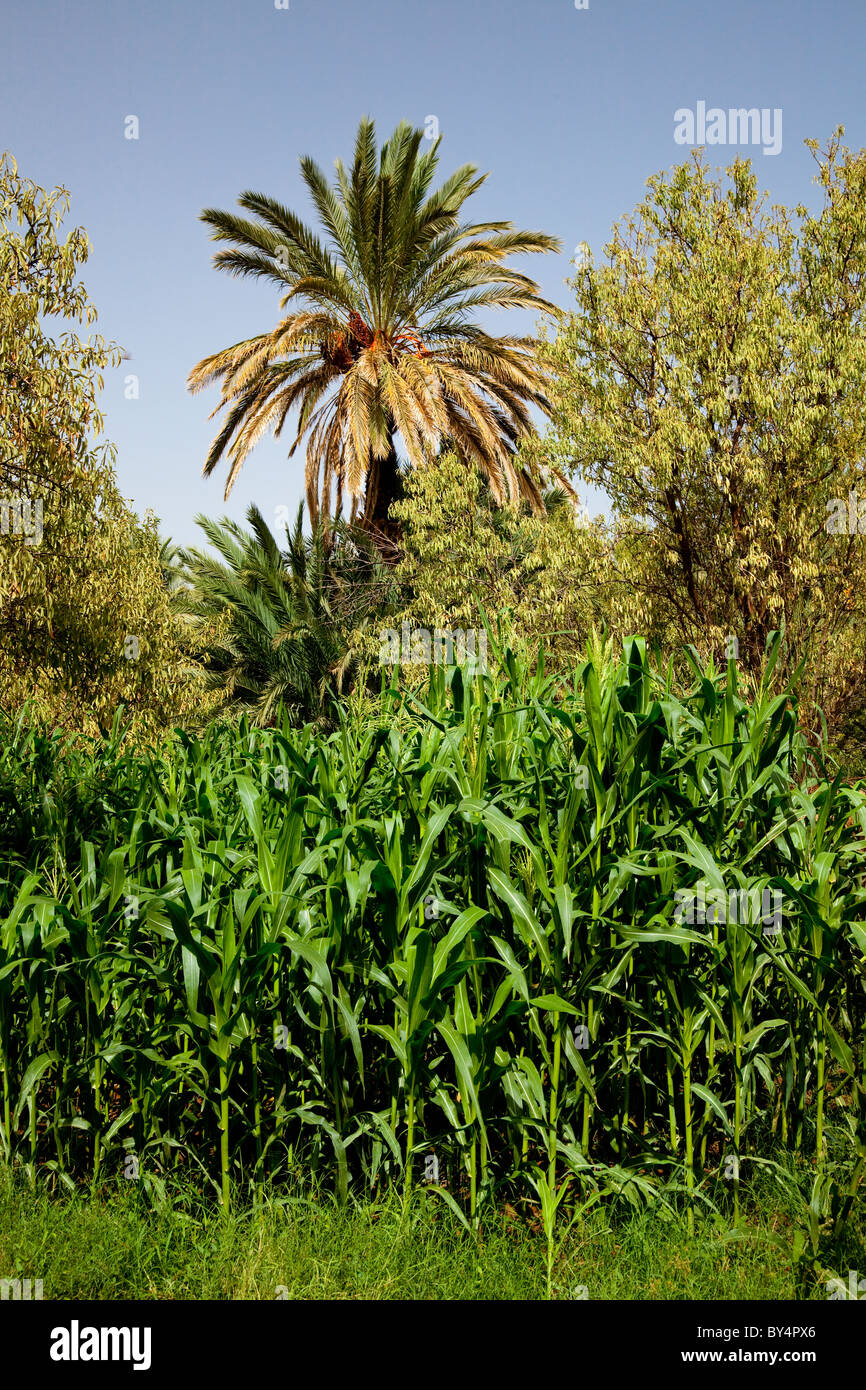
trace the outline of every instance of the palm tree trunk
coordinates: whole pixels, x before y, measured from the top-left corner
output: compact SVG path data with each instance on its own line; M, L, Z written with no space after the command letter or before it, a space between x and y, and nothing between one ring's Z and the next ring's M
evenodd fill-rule
M359 521L371 534L385 559L395 560L399 557L401 530L400 524L389 516L390 505L402 496L402 482L397 454L392 435L389 452L382 460L371 457L368 469L363 513Z

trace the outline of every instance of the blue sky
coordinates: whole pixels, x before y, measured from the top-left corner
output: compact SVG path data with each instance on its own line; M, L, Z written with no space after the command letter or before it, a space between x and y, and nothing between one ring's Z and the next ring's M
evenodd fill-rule
M152 508L178 543L198 543L196 512L242 517L253 500L270 520L281 505L294 513L303 491L300 460L286 460L287 441L262 440L225 505L223 472L203 480L200 470L217 423L208 418L219 393L188 394L186 376L203 355L271 326L277 315L277 292L214 271L208 229L197 219L204 206L232 208L243 189L264 190L309 217L297 159L308 153L329 171L337 155L349 159L360 115L373 115L381 138L402 118L422 126L429 115L440 122L442 174L468 161L491 175L466 208L476 219L503 218L562 237L564 254L523 261L555 303L569 304L569 259L583 240L599 255L613 224L641 200L648 177L689 157L674 140L674 112L681 108L782 108L784 141L778 156L747 148L773 201L815 203L814 165L803 139L826 140L840 122L851 147L866 145L866 0L590 0L586 11L566 0L291 0L285 10L269 0L5 0L3 24L4 74L0 98L0 148L11 148L22 174L44 186L65 185L72 195L69 225L84 225L94 246L83 279L99 311L99 331L124 346L133 360L107 375L102 399L107 435L116 444L119 486L140 512ZM131 372L139 378L139 400L124 399L124 378ZM729 164L736 149L723 145L709 150L714 164ZM125 139L125 119L138 117L139 140ZM504 332L517 324L493 317ZM604 500L588 496L593 512Z

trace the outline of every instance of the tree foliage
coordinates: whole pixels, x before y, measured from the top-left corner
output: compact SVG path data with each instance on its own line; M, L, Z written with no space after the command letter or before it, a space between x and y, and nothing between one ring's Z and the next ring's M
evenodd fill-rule
M540 644L553 659L567 663L577 658L591 627L603 620L603 598L607 566L602 528L589 522L570 496L551 488L544 493L545 513L535 514L527 507L499 507L479 470L464 463L453 450L445 450L435 463L415 471L407 480L405 498L394 506L394 514L402 522L404 552L396 572L410 598L397 618L425 629L482 628L485 615L510 645L533 650Z
M47 192L21 177L9 154L0 159L0 682L0 704L9 711L29 699L51 721L82 731L110 725L117 705L123 704L140 727L156 728L193 709L193 687L159 564L160 544L154 517L140 522L117 491L111 446L94 444L104 424L96 402L104 369L121 361L120 349L91 334L85 341L71 328L52 339L46 328L52 318L73 325L93 325L97 314L77 276L90 251L84 230L76 228L61 240L61 222L70 201L64 189Z
M862 491L866 434L866 339L862 330L866 287L866 156L843 147L839 129L823 154L812 141L824 205L816 212L765 205L749 162L737 159L723 177L713 177L699 151L689 163L649 181L649 196L615 228L603 263L586 263L572 282L578 302L544 352L557 377L552 390L557 430L544 445L545 455L608 492L616 521L614 585L619 596L632 589L626 629L654 631L669 643L689 641L719 656L735 650L747 671L758 670L770 630L785 626L788 657L779 678L810 651L812 693L837 717L863 697L866 596L859 534L831 534L826 526L837 500Z

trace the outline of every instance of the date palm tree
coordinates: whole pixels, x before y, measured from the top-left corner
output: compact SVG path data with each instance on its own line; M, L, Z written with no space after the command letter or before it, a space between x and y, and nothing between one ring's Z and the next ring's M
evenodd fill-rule
M189 376L193 392L220 381L223 421L203 468L207 477L227 454L227 497L252 447L270 429L279 437L291 412L295 434L288 456L306 439L306 494L311 521L340 511L347 495L352 510L386 547L398 534L387 513L401 486L397 437L410 467L433 462L444 441L450 441L467 463L480 466L498 503L525 497L535 509L543 509L540 481L517 457L518 441L532 429L530 406L547 412L546 377L532 337L492 336L473 321L474 312L491 308L552 310L529 277L503 264L511 254L557 251L559 240L543 233L516 230L510 222L462 223L461 207L488 177L466 164L430 193L438 158L439 137L422 152L423 132L402 122L377 155L374 122L366 117L359 126L351 172L338 159L333 187L310 156L300 160L302 174L325 234L323 240L289 209L263 193L245 192L238 203L252 218L210 208L200 215L217 240L233 244L215 254L215 265L233 274L269 279L285 290L277 327L204 358Z
M170 573L174 612L184 620L191 635L214 634L206 638L205 689L221 692L223 713L248 713L255 723L273 724L281 706L294 722L329 719L335 698L353 681L356 663L351 637L387 608L394 586L393 574L367 533L340 520L327 542L321 522L312 527L311 535L304 535L302 503L293 529L286 526L286 545L282 548L256 506L248 508L248 529L229 519L196 518L212 549L176 549L164 562Z

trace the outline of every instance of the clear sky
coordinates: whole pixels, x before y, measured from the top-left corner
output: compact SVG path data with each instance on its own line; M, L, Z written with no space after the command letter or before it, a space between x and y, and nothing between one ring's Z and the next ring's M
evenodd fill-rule
M566 0L288 0L288 9L260 0L3 0L0 147L12 149L21 174L46 187L64 184L72 194L69 225L84 225L94 246L82 277L100 313L99 331L125 348L133 360L106 375L102 404L108 437L117 444L120 488L140 512L153 508L165 532L184 545L201 540L193 519L197 512L242 517L253 500L270 520L280 505L295 510L303 492L301 459L286 460L287 441L262 440L249 459L227 505L223 503L224 471L205 481L200 470L217 422L208 419L219 391L193 396L185 389L189 370L206 354L272 326L279 310L276 290L214 271L208 229L197 219L204 206L233 208L242 190L264 191L310 217L297 158L309 153L328 171L337 155L349 160L359 118L371 114L382 139L400 119L439 121L441 173L470 161L491 176L465 209L476 220L503 218L562 237L564 254L523 260L550 300L568 305L569 258L582 240L599 256L613 224L641 200L647 177L689 157L673 136L679 108L782 108L784 137L778 155L747 148L773 201L815 203L814 165L803 139L825 141L840 123L852 148L866 145L866 0L590 0L586 10ZM124 378L131 372L139 377L139 399L124 399ZM713 164L730 163L735 147L710 148ZM138 117L139 139L125 139L126 117Z

